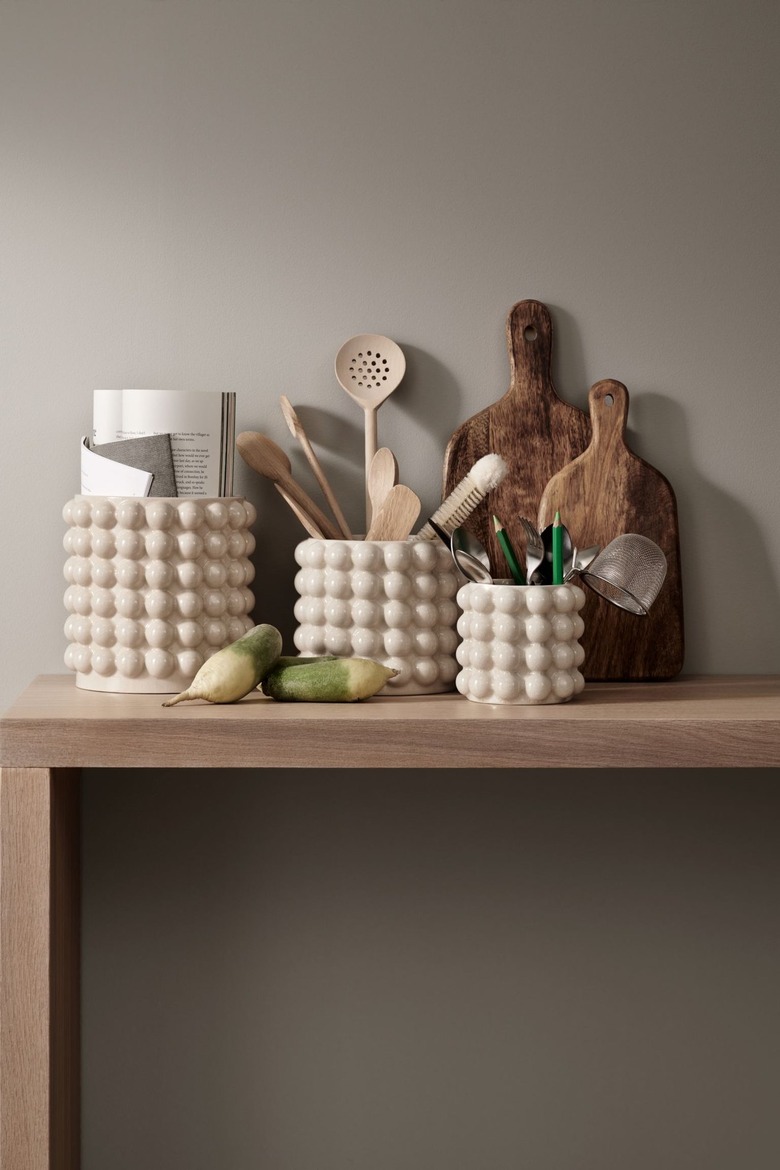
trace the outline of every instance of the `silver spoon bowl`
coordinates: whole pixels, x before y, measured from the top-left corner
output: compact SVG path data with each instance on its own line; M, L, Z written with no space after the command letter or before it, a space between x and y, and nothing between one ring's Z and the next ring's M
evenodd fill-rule
M457 527L452 533L450 540L453 556L457 551L464 554L480 563L490 573L490 567L489 554L479 540L463 527Z
M464 576L475 583L492 584L493 580L490 570L474 557L462 549L453 549L453 558L456 565Z

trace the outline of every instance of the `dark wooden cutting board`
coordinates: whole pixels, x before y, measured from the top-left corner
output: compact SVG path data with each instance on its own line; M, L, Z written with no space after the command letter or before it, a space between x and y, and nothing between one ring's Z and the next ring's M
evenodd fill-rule
M494 532L492 513L500 517L519 555L525 555L525 540L518 519L523 515L534 521L543 490L553 475L585 450L590 440L590 420L582 410L559 399L551 380L552 322L546 306L534 299L516 303L508 314L506 330L511 376L509 389L501 399L467 420L453 434L446 449L444 468L444 495L449 494L482 456L492 452L502 455L510 471L505 479L476 510L466 525L488 550L494 576L505 577L510 574Z
M667 576L647 616L638 616L619 609L586 587L587 602L582 612L586 631L581 639L586 655L582 670L586 680L644 680L672 678L682 670L684 651L683 612L679 535L676 501L673 489L664 475L629 449L625 440L629 396L624 384L605 379L592 386L588 399L594 437L586 451L553 477L542 494L538 515L540 529L551 523L558 509L574 544L581 549L596 545L604 547L616 536L633 531L652 539L663 551L667 560Z

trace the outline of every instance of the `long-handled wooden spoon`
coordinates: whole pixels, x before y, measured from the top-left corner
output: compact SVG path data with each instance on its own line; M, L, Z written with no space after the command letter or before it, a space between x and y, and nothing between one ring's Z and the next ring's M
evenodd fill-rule
M312 519L290 496L278 483L273 485L276 490L289 506L300 522L308 534L312 537L320 539L324 539L324 535L321 530L317 527Z
M339 350L335 360L335 369L337 380L342 387L364 410L365 426L366 525L370 527L371 513L371 502L368 492L368 472L377 448L377 409L399 385L405 373L406 361L403 352L395 342L385 336L372 334L361 334L349 339Z
M277 444L263 434L256 432L243 432L236 438L236 446L245 462L254 470L282 488L286 494L308 517L325 538L340 539L342 534L293 478L291 474L289 459Z
M372 515L376 514L383 504L388 493L398 483L398 463L393 453L389 448L383 447L376 452L369 467L368 480L368 491L372 506Z
M282 395L280 399L281 409L289 430L293 436L300 444L324 495L331 509L343 536L348 539L352 539L352 533L321 465L296 412L286 396Z
M365 539L380 541L401 541L406 540L419 515L421 508L421 500L411 489L404 485L395 485L388 493L384 502L373 518Z

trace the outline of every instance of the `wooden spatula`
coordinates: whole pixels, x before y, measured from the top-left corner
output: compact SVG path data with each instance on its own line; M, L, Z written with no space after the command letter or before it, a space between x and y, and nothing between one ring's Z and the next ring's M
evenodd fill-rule
M554 476L543 492L538 514L539 528L549 525L558 509L574 543L580 548L593 545L607 546L613 538L624 533L638 533L657 543L667 559L667 577L647 617L626 613L586 587L587 602L581 614L586 626L581 642L586 654L582 670L587 679L664 679L673 677L682 670L684 650L683 615L679 537L676 501L670 482L660 472L628 448L625 441L629 396L625 385L613 380L602 380L592 387L588 398L594 437L585 452Z
M466 525L488 551L492 570L498 576L505 572L503 556L492 520L493 513L500 517L518 553L525 552L525 536L518 522L520 516L535 517L544 487L555 473L586 449L590 438L590 424L586 413L558 398L551 378L552 320L545 305L533 299L516 303L508 314L506 331L511 377L508 392L497 402L465 421L452 436L445 454L444 494L448 496L482 456L492 452L502 455L509 472L470 516Z
M393 452L388 448L384 447L377 450L370 464L368 475L368 491L372 506L372 513L376 513L381 508L390 490L398 483L398 464Z
M365 539L380 541L402 541L407 538L420 513L421 503L419 498L411 489L404 485L395 485L388 493L381 507L374 515Z

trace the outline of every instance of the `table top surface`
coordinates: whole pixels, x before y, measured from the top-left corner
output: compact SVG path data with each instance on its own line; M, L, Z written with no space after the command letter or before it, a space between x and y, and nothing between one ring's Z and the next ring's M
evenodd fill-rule
M278 703L254 692L236 704L218 705L197 702L164 709L161 694L110 694L77 689L72 675L52 675L36 678L0 721L0 764L5 767L599 767L780 767L780 676L699 676L652 683L591 683L570 703L540 706L486 705L471 702L456 694L386 697L350 704Z

